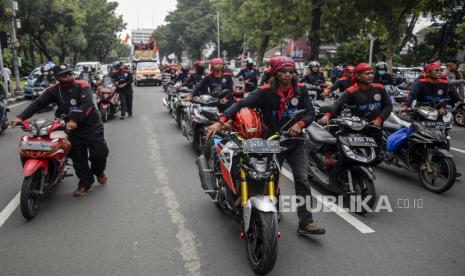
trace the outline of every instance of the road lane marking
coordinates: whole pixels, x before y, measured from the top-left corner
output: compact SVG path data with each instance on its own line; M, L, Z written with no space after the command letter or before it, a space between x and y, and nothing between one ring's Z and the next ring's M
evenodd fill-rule
M18 106L28 103L30 102L28 101L25 101L15 104L7 106L8 108L12 108Z
M356 218L345 208L340 208L338 205L328 201L323 197L321 193L312 188L311 187L311 192L313 197L315 198L332 211L336 214L354 227L363 234L372 233L376 232L374 230ZM283 168L281 172L285 177L294 182L293 176L291 172L284 168Z
M0 213L0 229L6 221L16 209L19 205L20 201L20 193L19 191L16 195L8 204Z
M450 149L458 152L463 153L465 154L465 150L459 149L460 148L451 147Z
M151 120L145 115L141 115L141 119L147 134L150 158L152 162L152 166L156 177L159 183L159 189L157 189L164 197L169 215L172 223L177 227L176 239L180 245L180 248L176 248L184 262L184 266L189 276L190 275L200 275L200 260L195 240L195 236L186 226L186 220L180 210L180 204L176 197L175 191L171 187L168 177L168 170L163 162L157 135L153 126L153 120Z

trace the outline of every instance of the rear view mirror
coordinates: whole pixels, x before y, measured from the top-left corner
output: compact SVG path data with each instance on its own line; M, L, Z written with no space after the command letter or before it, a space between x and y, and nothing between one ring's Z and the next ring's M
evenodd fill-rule
M205 110L203 110L202 109L201 114L205 117L210 121L214 122L218 122L220 120L219 116L215 113Z

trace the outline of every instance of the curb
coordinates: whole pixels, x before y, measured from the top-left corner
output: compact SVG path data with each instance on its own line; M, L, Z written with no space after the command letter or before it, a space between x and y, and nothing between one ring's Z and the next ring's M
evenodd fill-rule
M26 98L23 96L17 96L15 97L7 98L6 101L7 105L10 104L21 101L22 101Z

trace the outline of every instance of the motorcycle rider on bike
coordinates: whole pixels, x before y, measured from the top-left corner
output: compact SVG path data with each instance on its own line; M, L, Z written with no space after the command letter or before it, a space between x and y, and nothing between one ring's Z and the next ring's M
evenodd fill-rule
M355 71L355 67L350 65L347 65L344 70L342 77L335 82L334 83L329 89L329 92L332 92L336 90L339 90L339 94L343 92L347 89L354 84L353 79L353 75Z
M188 64L187 63L183 63L181 66L181 71L176 77L173 82L175 83L179 81L182 83L184 83L189 77L189 71L190 69Z
M377 62L375 66L375 73L373 82L376 83L378 83L384 85L394 85L392 75L387 73L387 66L386 62Z
M208 137L213 137L217 131L219 131L227 120L233 117L241 108L248 107L259 109L262 114L264 122L268 128L268 136L273 134L278 131L289 119L291 114L298 110L305 109L306 113L302 120L294 124L289 130L290 136L298 136L302 135L302 129L311 124L314 118L314 112L310 98L304 85L298 83L294 76L296 69L294 61L287 57L279 57L272 68L273 76L271 83L260 87L241 100L235 103L224 112L220 118L221 122L215 123L209 127ZM286 159L292 170L295 183L296 195L303 197L306 200L310 200L311 192L306 172L307 168L306 152L303 141L295 141L287 151L280 154L279 158L281 163ZM303 234L325 234L325 229L319 227L314 223L311 211L306 209L305 205L298 207L298 214L299 220L298 233Z
M132 112L133 92L132 87L133 77L131 72L126 69L125 65L121 62L116 62L115 65L118 71L113 72L112 77L113 81L115 82L117 86L116 90L119 94L121 103L121 114L120 119L124 121L126 112L127 112L129 117L132 117Z
M436 63L432 63L427 65L423 67L426 78L420 79L413 85L406 103L402 107L401 111L406 111L412 104L414 100L421 102L439 103L443 99L449 97L448 85L448 81L441 78L442 72L440 65ZM440 114L445 115L446 113L445 104L438 106L438 110Z
M47 66L43 66L40 68L41 74L36 80L34 84L34 86L40 86L47 87L53 83L54 82L54 78L50 71L50 68Z
M55 115L58 119L63 115L69 115L66 119L66 129L69 134L69 139L72 145L70 156L73 162L73 166L79 179L79 184L77 189L73 193L74 196L81 196L86 194L90 189L95 180L94 175L97 177L97 182L103 185L107 183L107 178L104 172L109 151L104 136L104 127L98 111L93 102L93 95L90 86L87 82L75 80L72 68L65 64L59 64L54 67L53 71L58 83L46 89L42 95L31 103L28 107L11 122L12 127L16 126L50 104L57 103L57 108Z
M261 77L260 85L264 85L269 83L270 79L272 76L272 68L277 61L279 60L280 56L274 56L270 59L269 63L269 67L265 68L263 74L262 79Z
M258 69L254 66L254 61L250 58L249 57L246 61L246 67L241 69L237 75L234 77L238 78L242 77L243 79L246 83L245 88L246 88L245 92L252 92L257 87L258 81L259 73Z
M317 91L317 99L324 100L322 96L322 92L325 85L325 78L323 74L320 70L320 66L319 62L315 61L311 61L308 66L309 70L308 72L300 81L311 85L311 87Z
M191 76L183 82L182 86L186 86L190 88L192 88L202 80L205 75L205 71L206 65L205 67L205 62L201 60L199 60L194 63L194 66L195 72L189 75Z
M233 90L233 82L231 74L224 71L224 61L220 58L215 58L210 61L210 67L211 73L204 77L198 84L194 89L192 94L192 98L201 94L211 93L215 90L220 89L221 91L226 89L232 92ZM223 99L222 105L223 104L227 105L232 100L232 96L228 95L227 99ZM220 109L224 108L224 105L219 107Z
M362 62L355 67L355 79L356 83L341 94L337 101L333 105L332 112L327 113L320 119L319 123L326 125L329 124L331 118L339 116L342 111L347 107L350 108L352 116L357 116L370 122L380 129L373 129L367 130L367 135L375 139L378 145L376 149L377 157L381 148L382 142L382 137L381 128L383 123L391 114L393 107L392 103L382 84L374 83L374 71L372 66Z

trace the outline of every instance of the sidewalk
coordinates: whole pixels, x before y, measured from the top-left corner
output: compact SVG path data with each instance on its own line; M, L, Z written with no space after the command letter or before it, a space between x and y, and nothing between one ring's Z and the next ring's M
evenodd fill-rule
M16 102L23 101L25 99L24 95L21 95L13 96L9 93L7 94L9 94L5 100L6 104L8 105Z

